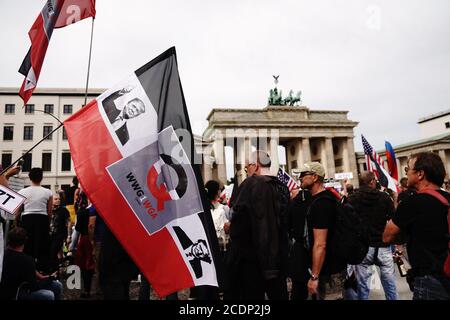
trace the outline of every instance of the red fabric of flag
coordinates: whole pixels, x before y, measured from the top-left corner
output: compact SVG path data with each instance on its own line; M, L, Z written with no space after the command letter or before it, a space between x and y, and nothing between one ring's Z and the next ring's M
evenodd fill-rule
M37 84L50 39L54 28L60 28L89 17L95 17L95 0L48 0L39 14L28 33L31 41L31 46L29 51L23 61L19 71L25 78L20 89L19 94L22 98L25 104L28 102Z
M115 233L126 250L149 281L155 279L152 284L158 295L164 296L174 291L171 282L177 278L176 288L180 289L194 286L191 276L170 234L165 228L150 236L134 216L128 205L121 195L105 167L123 158L107 129L98 110L97 100L94 100L81 110L65 121L64 125L69 139L70 149L77 176L83 189L95 205L96 209L102 213L106 224Z

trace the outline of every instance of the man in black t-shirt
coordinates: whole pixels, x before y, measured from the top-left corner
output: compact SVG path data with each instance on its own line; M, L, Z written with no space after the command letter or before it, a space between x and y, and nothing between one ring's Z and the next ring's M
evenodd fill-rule
M450 195L440 189L445 177L445 170L443 162L437 154L430 152L425 152L411 156L405 169L408 177L408 187L413 187L418 193L401 202L394 217L386 226L383 236L383 241L388 243L394 242L400 233L404 233L407 237L407 246L408 254L412 268L409 273L414 279L413 283L414 291L413 300L449 300L449 278L444 275L443 266L448 254L448 207L444 205L435 197L424 192L436 192L450 201Z
M26 231L22 228L16 227L8 232L8 247L5 253L3 264L3 273L0 285L0 300L12 300L16 299L25 300L59 300L62 290L62 284L58 281L53 280L51 276L45 275L37 272L33 258L23 253L24 246L26 238ZM27 290L18 290L22 286L26 286Z
M310 252L311 266L310 278L308 282L308 290L310 294L324 300L339 299L343 298L344 289L343 285L344 279L344 270L340 270L339 263L334 260L334 256L330 249L330 244L333 240L334 229L336 221L337 211L337 205L334 194L324 188L325 169L319 162L308 162L303 165L300 170L301 188L309 190L312 196L309 206L306 219L307 225L305 229L305 243L307 248Z

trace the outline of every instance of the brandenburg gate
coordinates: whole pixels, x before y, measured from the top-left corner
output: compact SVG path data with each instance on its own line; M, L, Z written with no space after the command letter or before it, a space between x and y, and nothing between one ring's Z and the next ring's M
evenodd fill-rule
M354 135L353 130L358 123L348 119L348 111L333 111L311 110L305 106L286 105L270 105L277 93L275 88L275 94L271 89L271 96L267 107L260 109L213 109L208 116L209 125L203 135L203 175L204 181L215 179L225 184L227 182L225 146L233 148L233 155L234 171L239 182L245 177L244 167L251 151L258 149L266 150L272 158L271 172L276 175L280 164L279 160L278 145L285 146L286 156L286 165L285 170L290 174L303 163L307 161L318 161L324 165L327 178L334 178L335 173L346 172L352 172L354 177L357 178L357 167L353 141ZM358 185L355 178L351 183Z

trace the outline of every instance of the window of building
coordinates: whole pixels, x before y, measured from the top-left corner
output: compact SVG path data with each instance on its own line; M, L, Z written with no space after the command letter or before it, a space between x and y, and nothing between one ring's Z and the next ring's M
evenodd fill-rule
M34 114L35 110L35 105L33 104L27 104L25 107L25 114Z
M62 139L65 140L69 139L67 138L67 134L64 126L63 128Z
M292 162L291 160L291 168L297 168L298 167L297 162L297 160L293 160Z
M12 126L4 126L3 135L3 140L13 140L14 127Z
M10 165L11 165L12 161L12 153L3 153L2 155L1 164L3 168L4 169Z
M24 140L33 140L33 126L24 126Z
M45 104L44 107L44 112L46 113L53 114L54 112L54 105L52 104Z
M63 108L63 113L66 114L72 114L73 109L73 105L64 105Z
M52 154L50 153L42 153L42 170L45 171L51 171Z
M53 128L53 126L44 126L43 129L43 138L45 137L52 132ZM53 134L49 135L46 139L47 140L52 140L52 135Z
M445 125L446 128L450 128L450 122L446 122Z
M61 170L64 171L70 171L71 169L71 156L70 152L63 152L62 155L62 165Z
M5 114L14 114L15 112L15 105L13 104L5 104Z
M22 172L29 172L31 170L32 164L32 155L31 153L27 153L23 158L24 161L22 167Z

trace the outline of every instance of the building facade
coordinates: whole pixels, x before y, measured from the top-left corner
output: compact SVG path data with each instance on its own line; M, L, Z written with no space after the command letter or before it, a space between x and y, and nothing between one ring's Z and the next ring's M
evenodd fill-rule
M440 156L444 163L447 174L447 179L449 179L450 167L450 132L435 136L433 136L428 138L410 142L402 145L393 146L396 157L398 174L399 179L406 177L405 169L409 156L419 152L435 152ZM356 155L358 166L358 172L364 171L367 169L365 161L365 157L363 152L358 152ZM386 152L385 150L377 152L383 159L386 164Z
M204 141L210 141L209 149L203 152L204 157L203 174L205 180L214 179L223 183L227 182L225 154L225 146L233 149L233 163L237 180L241 181L245 176L244 168L245 160L249 158L251 151L258 149L265 150L270 154L272 162L271 168L272 174L276 174L280 165L279 158L278 146L283 146L286 154L286 171L291 173L307 161L318 161L324 165L327 178L334 178L335 173L346 172L352 172L355 178L357 174L357 170L353 139L354 135L353 129L358 123L347 119L348 111L327 111L311 110L307 107L287 106L269 106L262 109L213 109L207 118L209 125L203 135ZM357 185L358 181L351 181Z
M425 139L450 133L450 109L419 119L418 123L419 125L420 135L422 139Z
M201 168L204 181L215 179L226 185L227 181L225 154L225 146L233 150L233 168L239 182L245 178L244 165L252 151L257 149L267 150L272 159L272 171L275 175L280 165L278 157L279 146L284 146L286 162L285 169L291 173L307 161L319 161L324 165L327 177L332 178L335 173L350 172L356 177L357 168L353 140L354 135L353 130L357 123L347 118L348 111L319 111L300 106L270 106L260 109L213 109L207 118L209 125L202 136L194 136L194 143L201 162ZM22 109L22 101L18 94L18 88L0 88L0 123L2 132L0 150L2 166L6 167L18 158L59 125L55 117L62 122L80 109L84 103L84 89L37 89L26 107ZM33 167L41 167L44 171L43 185L55 191L69 187L75 174L65 130L61 128L36 147L25 159L20 177L25 179L25 186L31 184L26 173ZM90 89L88 97L89 101L101 94L106 89ZM356 186L358 181L352 181Z
M420 134L422 139L406 143L401 145L393 146L397 162L398 175L399 179L406 177L405 168L407 165L408 158L415 153L424 152L435 152L440 156L445 166L447 174L446 180L450 178L450 109L419 119L418 123ZM364 153L360 152L356 154L358 166L358 172L366 171L366 166ZM385 150L377 152L386 162L386 152Z
M62 122L80 109L84 105L85 94L83 89L36 89L28 103L24 108L22 99L18 95L19 88L0 88L0 124L1 128L0 147L1 163L4 168L12 163L59 125L58 119ZM24 178L25 186L30 185L27 172L34 167L41 167L44 171L44 178L41 184L54 191L69 187L75 174L66 133L62 127L47 138L26 156L19 177ZM88 93L88 102L102 93L106 89L91 89Z

